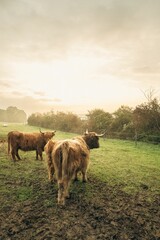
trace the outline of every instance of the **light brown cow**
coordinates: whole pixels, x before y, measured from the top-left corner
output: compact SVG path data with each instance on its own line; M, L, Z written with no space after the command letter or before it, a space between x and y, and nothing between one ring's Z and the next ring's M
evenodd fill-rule
M56 131L50 132L44 132L44 133L40 131L39 133L24 133L17 131L12 131L8 133L8 154L11 153L12 159L14 161L16 160L16 156L19 161L21 159L18 153L18 150L29 151L36 150L36 158L38 161L38 155L39 155L41 160L43 159L42 154L43 150L44 152L44 147L49 140L54 136Z
M50 140L45 146L45 150L47 157L48 172L49 176L49 180L52 181L54 173L55 172L56 177L58 184L58 203L64 205L66 197L69 197L69 187L72 179L74 176L74 180L77 180L77 173L81 170L83 183L87 181L87 171L89 164L90 149L99 148L99 137L104 135L99 135L94 132L87 132L82 136L71 139L55 141Z

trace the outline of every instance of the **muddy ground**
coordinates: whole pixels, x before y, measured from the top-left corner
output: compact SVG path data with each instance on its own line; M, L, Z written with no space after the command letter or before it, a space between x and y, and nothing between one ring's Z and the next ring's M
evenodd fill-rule
M116 239L127 240L125 239L145 240L160 239L160 211L159 213L160 200L157 195L152 202L146 201L146 192L148 189L144 186L140 192L133 196L127 194L119 190L119 186L112 187L104 183L98 181L91 176L89 176L89 183L83 184L79 181L72 184L70 199L67 200L65 207L59 207L57 204L57 187L47 182L32 180L27 183L33 191L35 194L33 198L23 201L16 201L9 205L9 204L4 205L1 211L0 220L0 226L1 230L0 235L0 240L27 240L31 239L36 240L48 239L59 240L65 239L76 240ZM6 184L19 185L25 185L23 178L14 184L6 180ZM3 200L3 195L2 193L0 205Z

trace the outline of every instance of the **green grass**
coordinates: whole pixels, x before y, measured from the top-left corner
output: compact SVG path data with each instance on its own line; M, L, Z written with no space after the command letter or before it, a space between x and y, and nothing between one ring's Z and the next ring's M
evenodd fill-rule
M99 180L107 182L110 185L119 185L121 188L129 193L139 191L144 188L147 188L151 191L149 192L155 194L160 193L159 185L160 186L160 145L153 145L139 142L137 146L134 145L134 142L130 141L114 140L109 139L107 140L101 140L101 148L91 152L91 163L90 172L98 178Z
M7 127L3 127L3 123L0 122L0 139L4 137L6 137L7 133L10 131L16 130L26 132L39 132L40 127L39 129L39 127L28 126L30 125L24 124L8 123L8 126ZM42 131L45 129L41 128Z
M131 141L127 141L107 139L100 139L100 148L91 150L91 161L88 173L90 177L94 177L99 181L104 182L110 186L118 186L120 190L127 192L129 194L133 194L144 191L147 195L148 199L153 199L155 195L160 193L160 145L153 145L139 142L137 146ZM39 198L41 193L36 190L36 184L40 183L44 185L48 183L47 169L45 161L41 162L35 160L35 151L31 152L24 152L20 151L20 154L23 160L19 161L14 164L11 160L9 156L7 156L7 143L0 145L0 192L3 199L3 205L7 205L8 201L25 201L29 199ZM9 124L7 128L0 124L0 139L6 139L7 133L12 130L18 130L26 132L39 131L39 128L21 124ZM54 139L64 139L73 137L75 134L61 132L57 131ZM51 204L49 200L45 204L49 206ZM41 128L42 131L49 130Z

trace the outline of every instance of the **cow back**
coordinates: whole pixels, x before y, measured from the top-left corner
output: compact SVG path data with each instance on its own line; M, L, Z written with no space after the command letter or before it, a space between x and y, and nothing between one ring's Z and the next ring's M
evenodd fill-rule
M8 143L9 141L12 147L13 148L20 149L24 151L27 151L41 149L43 152L44 148L44 147L49 140L50 139L55 135L54 132L38 133L24 133L17 131L12 131L8 133Z
M75 139L69 140L64 140L55 142L52 153L52 159L58 179L62 178L65 176L69 178L71 178L76 170L80 169L89 164L89 150L86 144L83 139L73 138Z

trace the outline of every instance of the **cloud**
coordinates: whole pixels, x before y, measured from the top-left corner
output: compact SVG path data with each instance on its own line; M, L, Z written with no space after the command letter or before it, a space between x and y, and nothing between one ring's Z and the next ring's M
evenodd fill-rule
M70 48L79 43L97 44L106 48L110 47L117 48L129 48L131 43L133 48L135 48L135 44L138 40L139 37L143 36L148 43L148 37L153 33L159 36L159 27L160 17L158 9L160 8L160 4L159 0L151 1L138 0L132 1L125 0L120 2L116 0L110 1L89 0L84 2L83 0L71 1L63 0L57 2L49 0L43 1L34 1L30 0L26 1L20 1L2 1L0 11L1 12L0 19L0 28L3 33L3 37L1 40L1 45L5 46L5 51L11 52L18 57L33 57L38 58L39 56L58 57L58 54L67 53Z
M68 76L68 83L63 84L69 89L67 98L73 99L75 92L72 88L81 90L79 86L85 82L93 89L93 81L103 83L106 81L111 81L115 79L125 85L130 84L134 87L145 87L151 84L158 86L159 82L160 64L160 13L159 15L160 4L160 0L137 0L131 1L125 0L121 1L117 0L58 0L20 0L0 0L0 7L0 83L1 89L6 90L1 92L1 99L5 107L10 102L20 106L24 106L29 110L31 106L36 110L48 109L46 103L58 105L64 101L61 100L63 94L53 88L53 96L48 97L44 90L47 86L49 68L45 67L42 72L44 76L45 80L40 82L38 77L36 64L41 67L43 62L48 66L52 62L53 80L52 82L61 80L63 82L69 71L75 74ZM83 68L77 66L74 62L70 68L66 64L55 65L57 58L65 64L74 54L83 58ZM88 98L87 92L80 97L84 100L86 95ZM75 78L75 82L71 84L72 80L69 77ZM35 74L30 75L29 69ZM96 90L102 89L97 85ZM96 66L95 58L99 62ZM60 73L64 72L64 78ZM76 92L76 98L80 94ZM33 81L35 86L33 91ZM55 68L60 65L59 69ZM103 88L107 85L103 84Z
M59 112L57 111L68 112L73 112L76 114L87 112L87 110L91 108L91 106L78 105L72 104L74 105L68 105L60 104L61 99L36 99L30 96L21 96L17 97L15 96L11 96L9 97L5 95L1 95L1 92L0 95L0 109L6 109L10 106L15 106L19 109L21 109L25 111L25 112L28 116L32 114L33 113L39 112L40 113L46 113L52 111Z
M46 95L45 92L39 91L35 91L34 94L38 96L45 96Z
M58 98L39 98L39 101L43 102L41 103L46 103L50 105L53 104L62 102L62 100Z
M31 0L25 1L14 0L14 2L10 0L0 1L0 30L3 34L0 40L0 46L1 54L0 59L8 61L5 67L5 72L3 75L8 79L14 77L6 70L13 69L8 63L14 60L19 59L19 60L48 62L54 59L67 58L75 48L78 52L80 45L84 55L88 54L86 49L90 48L91 52L97 47L97 54L103 49L110 52L110 57L111 55L114 61L99 69L101 69L108 74L123 76L131 75L136 73L136 69L141 69L145 66L154 71L156 75L159 71L158 63L160 62L160 31L159 33L160 16L159 12L160 6L160 0L150 1L140 0L130 1L126 0L122 1L112 0L87 0L89 1L79 0L75 1L71 0L61 0L57 2L56 0L36 1ZM145 74L150 73L146 71Z
M0 86L1 90L3 88L7 89L5 88L11 88L12 86L13 85L9 82L5 80L0 80Z
M10 93L2 91L0 93L0 108L6 108L9 106L15 106L19 108L19 109L23 109L27 114L30 114L34 112L45 112L49 111L53 108L56 108L58 111L59 106L57 104L61 103L61 99L55 98L46 98L48 97L39 98L33 97L25 94L19 91L11 91ZM65 106L64 107L65 109Z
M149 75L147 74L154 75L160 75L160 65L156 65L158 66L143 66L135 68L133 68L133 72L137 74L146 75L146 74Z
M59 102L63 101L62 100L58 98L55 98L51 101L59 103Z
M48 111L50 107L45 104L45 103L38 99L34 99L33 97L25 96L12 96L8 97L4 95L1 95L0 99L1 105L0 103L0 108L6 109L9 106L15 106L20 109L23 109L27 114L31 114L33 112L43 112Z

